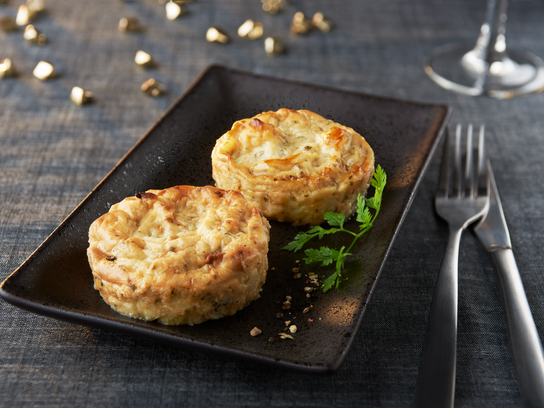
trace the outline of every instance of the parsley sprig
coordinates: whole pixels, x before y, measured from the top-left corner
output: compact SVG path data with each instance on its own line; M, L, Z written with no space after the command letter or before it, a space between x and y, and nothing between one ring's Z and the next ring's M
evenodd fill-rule
M357 198L357 203L356 220L360 223L358 232L354 232L344 228L345 216L341 214L330 211L324 214L324 219L331 228L326 229L318 225L305 232L300 232L296 235L294 240L281 249L296 252L301 250L306 243L316 237L321 239L326 235L342 232L352 235L354 237L351 243L347 248L343 246L338 250L329 247L323 246L318 249L314 248L309 248L304 251L306 257L302 259L308 264L320 262L323 267L334 263L336 271L322 282L322 291L326 292L334 287L338 289L344 267L345 258L351 255L350 251L359 237L372 228L374 222L380 211L383 191L387 180L387 175L380 165L378 165L371 181L371 185L376 189L373 197L365 199L359 194ZM374 214L371 213L370 209L374 209Z

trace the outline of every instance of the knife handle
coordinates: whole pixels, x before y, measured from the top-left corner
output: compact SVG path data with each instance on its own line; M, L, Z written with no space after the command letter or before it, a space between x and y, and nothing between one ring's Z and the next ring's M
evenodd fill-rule
M511 249L498 249L488 253L493 261L497 284L504 313L509 343L516 376L520 393L525 407L544 407L544 361L542 345L527 299L515 259Z

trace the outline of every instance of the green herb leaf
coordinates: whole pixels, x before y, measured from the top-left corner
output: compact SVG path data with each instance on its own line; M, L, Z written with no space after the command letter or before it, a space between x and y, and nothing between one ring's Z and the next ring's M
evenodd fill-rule
M364 211L366 207L365 206L365 200L360 193L357 198L357 207L356 212L357 216L356 220L361 223L362 222L364 222Z
M345 219L345 215L337 213L331 211L324 213L324 220L326 220L330 226L335 227L340 227L342 230Z
M381 202L383 191L387 181L387 176L385 172L379 164L374 173L372 181L371 179L371 184L375 189L374 201L373 203L374 207L378 212L381 206Z
M371 208L376 210L375 197L373 197L366 200L366 205Z
M365 207L361 212L361 216L357 218L357 221L361 223L360 228L361 229L369 228L372 224L372 215L368 207Z
M299 251L303 247L305 243L312 239L315 236L313 235L302 232L299 232L296 236L294 240L287 245L281 249L295 252Z
M322 266L327 266L335 263L335 272L322 282L322 291L325 292L333 288L338 288L343 270L346 257L352 255L349 252L359 237L361 236L371 228L381 208L382 198L383 193L387 180L387 175L380 165L377 165L370 184L375 188L374 196L366 199L365 200L360 193L357 198L356 221L360 223L358 233L344 229L345 215L329 211L324 214L324 220L333 228L325 229L320 226L315 226L306 232L300 232L296 235L294 240L281 249L296 252L303 248L305 244L314 238L322 239L325 235L332 234L339 232L344 232L354 236L352 242L348 248L343 246L338 250L323 246L318 249L310 248L305 250L306 258L303 259L306 264L320 262ZM374 210L373 216L370 209Z
M339 252L336 263L336 273L335 271L336 277L336 282L335 287L338 288L340 281L342 270L343 270L345 257L346 257L351 254L344 252L345 248L346 247L342 246Z
M319 249L315 249L311 248L305 250L306 258L303 259L306 264L318 262L322 262L322 266L326 266L332 263L336 259L337 251L328 247L322 247Z
M322 282L322 286L321 287L323 292L326 292L331 289L335 286L336 278L337 278L336 271L335 273L331 275Z
M311 234L318 237L320 239L322 239L324 235L331 234L336 232L340 230L335 228L329 229L325 229L320 226L315 226L307 232L309 233L307 234Z
M300 232L296 235L294 240L282 248L280 249L296 252L300 250L308 241L316 237L322 239L324 235L332 234L339 231L341 229L333 228L329 229L325 229L320 226L313 226L309 231L305 232Z

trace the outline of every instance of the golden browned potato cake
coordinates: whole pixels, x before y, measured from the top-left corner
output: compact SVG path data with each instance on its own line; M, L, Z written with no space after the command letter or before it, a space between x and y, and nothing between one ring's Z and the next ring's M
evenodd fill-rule
M374 171L374 153L364 138L352 129L334 122L307 110L294 110L282 108L276 112L267 112L235 122L232 129L218 139L212 153L213 176L217 187L241 192L248 200L258 205L264 215L269 218L298 225L308 224L315 225L323 222L323 214L328 210L350 216L356 208L358 193L365 194Z
M162 190L152 190L129 197L111 207L110 211L97 219L90 227L88 257L94 279L94 285L108 305L123 315L150 321L156 320L167 325L194 324L234 314L257 298L265 281L268 263L269 224L255 205L245 200L240 193L211 187L176 186Z

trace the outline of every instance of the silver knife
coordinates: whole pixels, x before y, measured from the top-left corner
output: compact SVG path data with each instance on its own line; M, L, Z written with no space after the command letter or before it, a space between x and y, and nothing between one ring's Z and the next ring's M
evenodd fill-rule
M490 179L490 207L487 214L477 225L474 230L481 243L487 251L493 263L500 297L503 308L511 353L519 390L525 407L544 407L544 355L540 338L536 328L523 286L513 252L509 234L491 165L488 163Z

